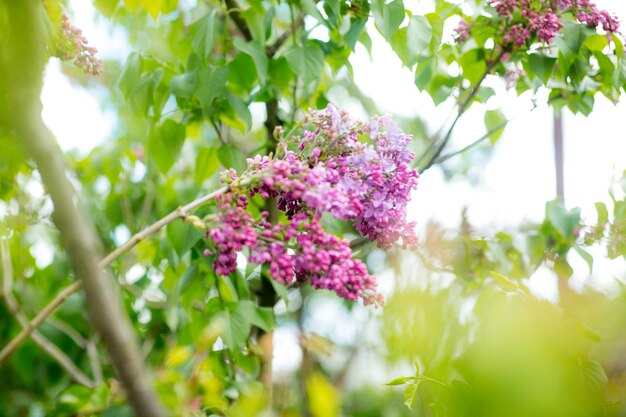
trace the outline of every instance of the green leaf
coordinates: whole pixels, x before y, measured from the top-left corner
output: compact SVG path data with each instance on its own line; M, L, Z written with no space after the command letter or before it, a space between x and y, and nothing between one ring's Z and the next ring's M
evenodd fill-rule
M520 285L514 282L505 276L494 271L489 271L490 275L494 278L496 282L500 287L506 291L514 292L521 289Z
M580 222L580 208L575 208L571 210L566 210L562 202L556 200L546 203L546 216L549 221L556 229L560 233L563 238L567 239L573 236L573 232Z
M404 395L404 404L412 411L417 398L417 391L421 382L420 378L414 382L406 385Z
M227 168L233 168L239 173L243 172L246 168L247 165L245 156L240 148L234 145L230 144L223 144L218 150L218 157L221 163Z
M385 383L385 385L391 386L402 385L406 384L408 382L417 379L413 376L408 376L410 377L399 377Z
M268 275L266 274L262 274L263 277L269 281L277 295L284 301L287 306L288 304L287 287L284 285L273 279Z
M591 274L593 270L593 261L594 263L593 257L590 253L586 251L582 248L577 245L573 247L576 251L587 264L589 269L589 273Z
M212 50L216 37L216 17L217 9L215 9L199 20L195 22L192 29L195 33L192 38L192 46L194 50L204 62Z
M602 341L602 337L599 334L579 320L575 320L576 328L580 333L581 334L590 340L595 342L598 343Z
M265 331L269 331L275 327L275 320L272 308L266 307L260 307L254 302L250 300L241 300L237 306L237 310L241 312L250 323Z
M148 75L143 75L134 87L134 88L128 99L131 108L137 115L146 117L149 109L153 102L153 79Z
M423 16L417 15L412 17L408 24L407 33L407 42L409 50L416 55L424 54L429 51L429 49L432 37L432 28L427 18Z
M585 39L583 45L591 51L594 52L601 52L609 45L609 41L605 35L593 34Z
M490 143L495 144L502 135L507 121L507 120L501 110L498 109L486 111L484 118L484 122L486 127L488 131L493 132L489 134Z
M142 2L145 9L146 9L153 19L157 19L158 16L162 11L165 1L163 0L143 0Z
M225 276L217 275L217 288L221 298L224 302L229 303L236 303L239 299L237 292L230 278Z
M287 90L291 84L294 77L294 73L291 69L289 64L284 56L281 56L270 61L269 74L272 81L273 86L279 90Z
M141 55L137 52L132 52L129 56L123 68L119 79L117 83L118 87L126 99L128 100L137 87L142 71L142 62Z
M527 239L527 249L531 264L536 267L543 261L545 256L546 240L544 236L540 234L530 234Z
M245 42L242 38L236 38L233 42L236 48L250 56L254 62L256 68L259 81L261 85L265 85L267 78L267 76L269 61L264 48L260 42L256 41Z
M615 48L615 53L618 58L622 58L624 54L624 47L622 42L620 38L614 34L611 34L612 41L614 42Z
M560 33L565 44L570 51L575 54L579 53L580 48L583 44L588 34L592 31L584 25L572 22L567 22L561 30Z
M605 204L601 202L596 202L595 205L597 213L598 218L597 223L598 226L602 226L606 224L608 221L608 210Z
M254 66L254 62L248 53L238 53L232 61L228 63L228 79L231 90L233 84L241 88L245 92L250 92L253 88L257 79L257 73Z
M404 27L395 32L395 33L389 41L389 43L396 54L400 59L404 65L410 68L415 62L416 58L415 54L410 53L408 46L407 39L407 29L408 28Z
M385 0L372 0L371 7L373 13L376 26L386 40L390 40L395 33L399 28L404 19L405 15L404 5L402 0L394 0L386 5Z
M212 147L207 148L202 148L198 150L196 160L194 178L196 183L200 184L206 179L212 176L216 172L220 165L220 162L218 156L218 148Z
M571 277L573 273L573 270L567 261L566 256L559 256L554 263L554 270L558 276L567 279Z
M437 61L436 57L430 57L419 62L416 68L415 73L415 83L418 88L422 91L426 90L432 79L435 71Z
M318 9L314 0L302 0L302 7L306 12L309 15L313 17L317 20L322 24L329 27L329 24Z
M529 70L532 75L538 77L546 85L553 71L554 67L556 63L556 58L552 58L541 54L530 54L528 58L528 62Z
M367 18L361 18L353 21L348 31L345 36L346 44L354 53L356 44L367 21Z
M174 249L179 256L185 255L198 241L202 237L202 233L195 228L192 224L179 220L178 220L171 223L167 226L166 234L168 239L169 246Z
M608 384L608 378L605 371L601 365L597 362L592 360L583 360L580 364L581 369L584 380L586 385L590 388L597 390L601 390L605 389Z
M196 93L204 111L208 115L213 114L214 110L213 106L214 100L222 95L224 90L227 79L228 71L226 66L222 66L214 69L208 67L199 70L198 77L198 88Z
M309 84L313 81L319 79L323 70L325 56L322 50L317 43L307 43L301 46L299 45L294 45L285 53L285 57L289 65L295 73L302 79L305 86Z
M235 309L235 311L227 311L225 314L226 327L222 336L225 343L229 348L232 351L238 350L246 341L251 329L251 323L247 320L245 316L239 309Z
M152 129L147 144L147 151L149 156L155 163L158 169L165 175L178 159L182 149L186 135L185 127L171 119L167 119L161 126L157 126Z
M443 34L444 23L444 19L440 15L436 13L429 13L425 15L431 29L431 40L429 48L432 55L433 53L439 49Z
M245 125L245 129L250 129L252 122L252 117L248 105L244 100L237 96L229 92L228 91L227 96L228 101L239 118L243 121ZM244 130L243 128L239 130Z
M194 279L197 279L198 275L198 266L194 263L186 270L179 281L178 290L179 295L185 292L190 286Z
M176 96L188 99L192 97L196 89L197 83L197 75L196 71L192 71L178 75L172 77L170 81L170 92Z
M458 62L463 71L463 75L471 84L475 86L485 73L487 68L487 65L485 61L484 52L482 49L473 49L468 51L460 57Z

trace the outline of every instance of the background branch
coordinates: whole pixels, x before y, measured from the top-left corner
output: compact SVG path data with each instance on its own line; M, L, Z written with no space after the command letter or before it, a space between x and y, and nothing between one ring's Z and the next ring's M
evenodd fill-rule
M442 156L435 160L433 164L441 163L453 157L463 153L472 148L478 145L487 139L492 135L505 128L510 121L511 120L507 120L499 124L494 127L486 132L486 133L476 140L468 145L458 150Z
M192 210L204 204L227 191L229 187L223 187L213 192L203 196L173 211L153 224L133 236L125 243L110 253L98 263L99 268L103 269L110 265L113 261L131 249L144 239L157 232L163 227L175 220L183 218ZM38 327L72 294L81 289L83 283L81 280L77 280L62 291L31 320L24 328L0 353L0 364L7 357ZM245 184L247 181L243 181L239 184Z
M443 138L430 158L423 168L419 169L420 174L421 173L428 169L435 163L450 140L454 129L461 117L468 109L472 101L478 92L480 87L488 75L497 65L501 60L506 51L503 49L487 66L484 72L470 93L460 105L456 116ZM428 156L437 142L435 139L417 161L418 167L424 159Z
M8 245L5 240L0 243L0 254L2 262L3 281L2 286L2 293L10 312L22 327L27 327L29 323L28 320L21 310L18 302L14 297L12 292L13 284L13 269ZM72 361L69 357L62 352L56 345L51 342L42 334L35 330L32 334L33 341L45 352L56 361L61 368L66 371L71 378L76 382L91 388L96 386Z

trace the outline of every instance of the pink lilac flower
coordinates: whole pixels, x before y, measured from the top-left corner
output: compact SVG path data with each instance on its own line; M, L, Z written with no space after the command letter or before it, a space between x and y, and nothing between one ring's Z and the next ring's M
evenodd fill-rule
M376 291L375 281L361 261L354 259L348 242L323 230L320 223L322 212L352 223L359 232L382 248L389 248L400 240L403 247L416 248L415 223L406 221L406 209L412 190L416 189L418 174L409 165L415 155L407 149L412 137L403 133L389 117L376 117L368 124L351 118L347 113L328 106L325 110L309 112L304 118L302 135L285 139L278 144L277 158L256 156L248 160L248 168L239 180L233 171L225 172L223 179L236 189L220 199L215 224L207 234L215 249L214 267L218 274L225 275L236 271L236 254L246 248L250 251L249 262L267 265L272 278L286 285L307 282L315 288L335 291L338 295L349 300L363 299L364 303L382 304L382 298ZM265 212L256 220L247 211L247 197L257 195L265 199L276 198L278 209L285 213L288 223L271 224ZM297 154L289 147L297 148Z
M571 13L575 15L578 21L592 27L602 26L603 30L616 33L619 29L619 19L605 10L599 10L595 4L589 0L544 0L540 1L522 0L488 0L488 4L496 9L503 22L502 30L504 31L503 41L507 44L517 47L523 47L530 41L534 39L548 44L552 43L557 33L563 26L560 20L563 13ZM457 42L464 42L463 37L457 34ZM460 26L457 33L464 28Z
M67 16L64 13L61 17L60 28L60 38L56 53L57 57L62 60L74 60L74 64L83 69L85 73L93 75L100 75L102 72L102 62L94 56L97 52L96 48L88 46L88 41L83 35L81 30L71 24Z
M250 247L256 245L257 235L253 227L253 222L250 214L245 211L248 204L246 196L240 195L237 197L230 193L223 195L218 198L216 226L207 232L207 237L210 237L214 244L216 249L216 258L213 265L216 273L219 275L227 275L235 271L237 254L245 247Z
M525 45L531 36L530 32L522 23L511 26L506 34L503 36L503 42L512 44L517 47L521 47Z
M504 76L504 78L507 91L508 90L515 87L519 78L525 75L525 71L522 69L511 68L507 68L506 72Z
M458 43L462 43L466 42L469 38L471 34L471 27L469 23L464 19L462 19L457 26L454 31L455 33L455 41Z

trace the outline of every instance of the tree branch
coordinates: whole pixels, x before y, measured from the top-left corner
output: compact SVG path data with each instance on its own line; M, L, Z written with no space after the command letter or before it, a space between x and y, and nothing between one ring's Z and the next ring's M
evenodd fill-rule
M471 102L478 92L480 87L488 75L500 61L502 57L507 51L503 49L496 57L493 61L488 64L485 71L464 101L460 104L458 113L436 150L432 155L424 167L425 168L420 169L420 173L423 172L432 166L439 157L442 152L451 138L454 129L461 117L470 106ZM428 155L437 142L433 141L429 147L419 159L417 163L420 164L423 159Z
M450 153L442 156L435 160L433 164L441 163L453 157L465 152L470 149L476 146L482 142L487 139L493 134L505 128L510 121L511 120L507 120L499 124L485 133L485 134L473 142L459 150Z
M86 298L87 312L96 331L100 334L122 383L129 401L138 417L165 417L166 413L159 400L142 358L134 331L123 309L118 291L112 280L99 265L100 246L93 225L86 220L77 206L74 188L66 175L63 154L41 118L42 106L40 100L42 77L47 55L42 3L37 0L24 0L7 3L8 27L3 28L12 42L6 53L8 60L3 60L6 79L8 105L12 110L11 123L28 155L34 160L54 206L53 220L60 234L76 278L82 281Z
M32 333L32 340L45 352L56 361L61 368L67 372L74 381L87 387L92 388L96 386L72 361L68 356L64 354L61 350L38 331ZM0 254L2 262L3 280L2 289L2 293L9 310L22 327L27 327L29 323L28 320L21 310L18 302L14 297L12 292L13 282L13 270L8 246L6 242L0 242Z
M43 323L47 317L51 315L56 308L60 305L71 295L79 290L82 286L82 281L76 281L64 289L29 322L25 325L20 333L8 344L0 352L0 364L27 338Z
M267 47L266 52L267 56L271 58L275 55L280 48L294 32L294 28L298 28L303 27L305 14L300 13L293 23L293 25L288 28L278 37L274 43Z
M245 39L249 41L253 39L251 32L245 20L239 12L240 8L236 1L237 0L224 0L227 7L229 16L233 21Z

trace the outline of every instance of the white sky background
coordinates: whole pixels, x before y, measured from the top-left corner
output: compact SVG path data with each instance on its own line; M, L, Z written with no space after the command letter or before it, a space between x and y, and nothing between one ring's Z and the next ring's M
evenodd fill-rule
M452 228L458 226L463 208L467 206L469 221L488 237L494 231L513 227L525 221L539 221L543 219L545 202L555 197L551 112L545 105L531 112L532 105L529 97L518 97L512 92L506 93L501 82L498 96L489 103L490 108L501 107L512 121L499 141L491 158L482 166L477 166L472 170L481 178L477 185L470 185L464 177L445 180L440 168L432 168L423 175L411 209L411 216L423 226L430 218ZM593 113L587 118L564 112L565 154L565 192L567 207L582 206L584 217L595 219L594 201L608 201L608 189L614 176L618 178L626 167L626 135L624 131L626 102L615 106L598 96ZM65 150L75 149L84 154L100 143L111 140L116 121L114 114L102 110L102 92L88 90L72 84L61 72L59 64L53 60L47 70L42 98L44 105L44 118ZM429 132L435 132L449 111L436 110L428 95L419 92L413 83L414 75L404 67L381 37L372 31L373 45L372 60L361 46L351 58L355 81L366 94L375 100L381 111L404 116L418 116L429 122ZM71 1L72 22L81 28L92 46L98 47L100 57L125 59L130 50L122 30L111 32L105 20L94 19L95 13L89 1ZM482 110L473 109L462 118L456 129L447 151L461 148L483 135ZM597 260L594 278L582 277L573 282L579 287L588 281L606 289L617 274L623 275L623 263ZM548 272L540 269L531 280L531 286L537 294L554 299L556 294L555 278ZM626 22L626 0L596 0L598 6L614 12ZM297 338L290 329L278 329L275 335L277 345L297 350ZM286 370L297 366L297 357L277 354L277 358L294 358L295 362L276 361L275 366ZM570 259L577 271L585 271L586 265L579 259ZM417 9L408 0L404 2L408 8ZM427 4L429 0L417 0L417 5Z

